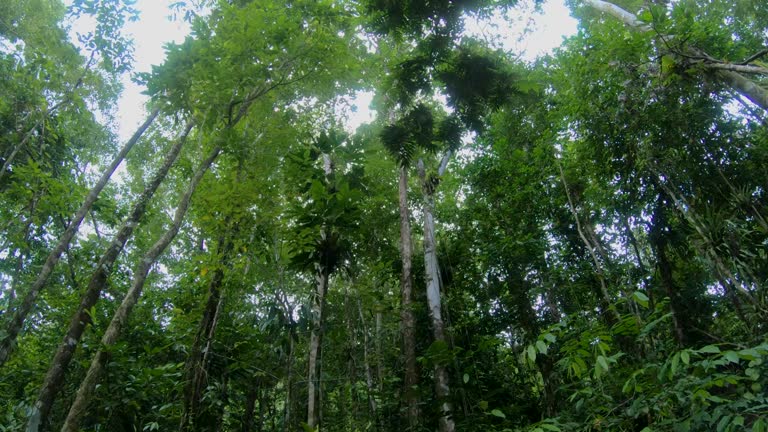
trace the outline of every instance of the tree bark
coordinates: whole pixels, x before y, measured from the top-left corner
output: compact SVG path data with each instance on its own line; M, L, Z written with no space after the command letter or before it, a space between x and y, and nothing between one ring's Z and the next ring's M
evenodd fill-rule
M167 175L179 154L193 125L191 121L171 148L165 158L162 165L137 199L129 215L116 234L114 239L101 257L91 278L77 310L71 319L67 332L54 357L28 421L27 432L37 432L41 424L45 423L55 398L60 390L64 380L65 373L88 323L92 322L90 312L99 299L102 290L106 284L118 257L128 239L144 214L149 203L155 192Z
M367 390L367 394L371 416L376 424L378 425L378 411L376 399L376 392L369 352L369 346L370 340L368 332L368 327L366 324L361 300L358 296L357 303L359 316L362 328L363 338L363 357Z
M101 340L102 348L94 355L89 369L79 387L74 401L71 406L61 432L77 432L82 416L86 411L91 400L95 389L110 357L108 349L116 343L125 324L140 296L146 279L153 265L177 234L183 221L194 192L204 175L222 150L217 146L198 167L180 200L171 226L162 236L144 255L135 269L131 286L111 321Z
M616 322L620 321L620 317L617 311L613 308L610 296L608 291L603 267L597 255L595 248L585 234L585 230L582 225L574 202L561 164L557 163L561 179L566 195L569 208L575 220L578 233L589 253L595 266L595 272L600 283L600 291L604 305L603 308Z
M16 311L8 327L5 338L0 343L0 367L4 364L8 359L26 318L53 271L61 256L77 232L82 221L116 169L128 153L159 114L159 108L156 108L128 141L102 175L100 179L89 192L81 206L62 235L57 244L48 256L38 276L27 293L22 303Z
M401 280L401 326L403 341L403 353L405 369L404 386L404 391L407 407L407 418L410 431L415 431L418 427L420 414L419 410L417 393L415 388L418 384L418 375L415 348L415 319L412 302L413 290L411 230L407 196L408 186L408 174L406 166L400 166L399 171L399 202L400 224L400 251L402 267Z
M253 425L256 401L258 397L259 389L258 385L256 385L249 390L246 396L246 402L244 414L242 420L242 432L251 432Z
M185 378L184 397L179 428L179 432L188 432L194 430L199 411L203 387L205 382L207 353L203 354L203 345L209 346L212 339L221 308L224 276L224 269L229 259L233 248L231 219L227 224L227 233L221 235L218 240L218 249L220 260L216 267L210 280L207 300L195 338L185 365Z
M327 269L321 266L318 270L315 277L316 282L315 289L312 300L312 327L310 335L310 339L308 369L308 394L307 417L307 425L314 430L320 423L320 398L321 389L320 376L321 372L320 361L322 338L322 325L324 321L325 298L328 287L329 273Z
M26 133L22 139L13 149L9 156L5 160L1 169L0 170L0 181L4 176L8 170L23 146L24 146L31 136L34 131L39 127L43 120L40 120Z
M652 226L649 239L656 255L657 266L660 282L665 294L670 298L670 309L674 332L675 339L679 346L685 346L686 340L686 336L678 315L678 297L673 276L673 271L672 266L667 255L667 238L664 232L667 225L663 205L663 200L660 194L657 201L652 220Z
M288 432L292 430L292 419L293 409L292 411L293 403L293 364L295 347L294 338L293 323L291 323L291 328L289 334L289 349L287 362L286 381L286 391L284 411L283 432Z
M447 345L444 322L442 318L441 307L440 276L436 248L434 219L433 215L434 201L434 187L426 176L423 161L420 160L418 168L423 190L424 198L423 210L424 218L424 252L428 307L433 328L434 342L441 342ZM453 409L450 399L450 389L449 378L446 366L437 361L434 368L436 397L440 405L439 432L454 432L455 424L452 418Z
M753 81L743 76L740 72L760 74L765 73L765 68L751 66L749 65L733 65L722 63L707 63L703 66L712 71L720 79L736 91L764 110L768 111L768 91ZM629 26L641 31L651 31L652 28L638 19L635 15L611 3L600 0L585 0L585 3L598 10L609 14L617 18Z

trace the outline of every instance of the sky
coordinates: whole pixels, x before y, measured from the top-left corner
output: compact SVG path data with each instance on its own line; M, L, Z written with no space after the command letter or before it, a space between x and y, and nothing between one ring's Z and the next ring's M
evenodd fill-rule
M514 21L512 25L498 16L487 22L468 21L467 27L470 34L488 39L500 38L496 41L506 50L521 55L522 59L533 60L536 56L550 52L562 42L563 38L576 32L576 21L570 15L562 0L549 0L543 5L542 13L538 14L529 8L508 17ZM166 56L163 47L168 42L181 42L189 32L188 24L181 20L171 21L169 6L177 0L136 0L135 6L140 12L140 21L128 23L125 31L134 38L135 54L134 72L147 72L151 70L151 66L161 64ZM145 90L131 81L130 75L126 74L123 78L124 90L118 105L117 117L118 125L118 135L123 142L131 136L139 124L144 121L146 114L145 105L148 98L140 93ZM368 108L372 98L372 93L360 93L349 102L356 107L355 112L347 111L346 127L352 132L362 123L372 121L374 113ZM75 31L85 31L89 25L86 21L73 24L73 37ZM519 30L528 28L529 32L523 38Z

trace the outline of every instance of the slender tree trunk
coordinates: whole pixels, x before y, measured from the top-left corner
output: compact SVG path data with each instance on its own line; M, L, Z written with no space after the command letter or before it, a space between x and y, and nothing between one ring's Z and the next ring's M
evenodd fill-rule
M228 232L220 237L218 241L218 246L220 261L214 271L209 284L208 296L203 314L185 366L185 381L184 398L180 422L179 431L184 432L192 431L196 428L195 423L199 414L199 408L202 395L203 386L207 372L206 367L207 353L203 354L203 346L209 346L221 309L224 275L224 268L229 260L230 253L233 247L232 238L233 232ZM228 226L227 230L231 231L232 227ZM227 225L232 224L229 220Z
M179 230L190 203L192 195L206 172L218 156L221 149L217 147L211 153L201 164L197 169L180 200L171 226L162 236L144 255L135 269L131 286L112 319L101 340L102 348L94 355L89 369L79 387L75 398L62 428L62 432L74 432L78 431L80 421L93 397L94 390L100 379L110 357L108 349L116 343L125 324L140 296L146 279L152 266L175 237Z
M43 117L37 121L27 132L18 144L14 148L11 153L6 159L5 162L0 170L0 180L1 180L17 155L35 131L41 126L45 124L46 117L52 116L59 108L72 101L72 96L75 91L83 85L85 76L88 72L94 61L95 55L95 51L92 51L89 59L83 71L82 75L76 82L71 89L69 89L60 102L56 103L47 113L43 113ZM23 121L27 120L25 118L21 120ZM29 114L25 115L26 118Z
M158 115L160 109L155 109L124 146L87 195L83 203L60 238L57 244L48 256L35 281L29 289L22 303L16 311L8 327L5 338L0 343L0 367L4 364L8 359L27 316L34 305L39 295L53 271L61 256L77 232L82 221L118 166Z
M106 284L116 260L133 231L142 217L153 195L164 179L178 156L192 126L191 122L171 148L162 165L155 174L135 203L128 217L123 223L109 246L100 259L80 303L78 309L72 317L67 332L54 357L28 421L27 432L37 432L41 424L45 423L55 398L60 390L64 380L65 373L87 324L91 322L90 312L99 299L102 290Z
M312 327L310 335L310 339L308 369L308 392L307 425L314 430L320 423L320 408L321 386L320 378L321 370L320 362L322 338L322 327L324 320L325 298L327 292L329 275L328 270L321 266L318 270L315 277L316 281L315 291L312 300Z
M685 346L686 336L678 315L678 297L675 285L672 271L672 267L667 255L667 242L665 236L661 231L663 226L656 227L656 223L662 223L654 221L653 234L651 238L655 251L657 260L657 268L659 273L660 281L665 293L670 299L670 309L674 332L675 339L679 346ZM657 209L658 212L662 212L662 209Z
M399 202L400 224L400 251L402 266L401 281L401 326L403 341L403 353L405 369L404 386L404 392L407 405L407 417L410 431L415 431L418 427L420 414L419 409L417 392L415 387L418 386L418 375L415 348L415 329L416 325L412 302L413 290L411 230L407 196L408 186L408 174L406 166L401 166L399 174Z
M655 182L667 195L673 202L678 211L689 224L694 228L704 246L694 243L700 254L709 260L725 289L729 294L736 310L747 328L753 329L753 323L743 314L740 296L745 299L761 314L767 313L740 278L736 277L727 266L718 252L716 246L707 234L705 226L694 212L693 208L682 195L675 192L661 177L670 178L663 175L654 167L650 167L656 176Z
M35 131L41 124L43 120L40 120L31 128L17 144L13 149L9 156L5 160L0 171L0 182L8 171L15 158L26 143Z
M597 255L596 248L588 238L583 227L574 202L561 164L557 163L561 179L566 195L569 208L575 220L578 233L589 253L595 266L595 272L598 278L600 285L600 291L603 302L603 308L617 323L620 319L619 313L612 307L610 295L608 291L603 267Z
M259 389L258 385L254 385L254 387L250 388L247 394L246 399L245 411L242 420L242 432L251 432L253 427L255 408L256 402L258 395Z
M544 298L551 317L555 322L560 322L562 318L562 313L557 301L556 290L556 285L552 280L552 278L549 264L547 261L546 252L541 260L544 266L544 275L543 280L546 286Z
M374 382L372 367L369 352L369 341L368 329L363 312L362 301L358 296L357 303L359 316L362 328L363 338L363 356L368 399L371 416L376 424L378 425L378 411L376 399L376 390Z
M357 368L355 362L355 349L358 344L356 331L353 320L355 306L350 298L348 286L345 285L344 296L345 322L348 341L347 350L347 370L345 396L342 400L347 399L347 395L350 402L350 407L346 416L342 416L347 420L347 430L354 430L353 422L358 416L358 399L354 387L357 377Z
M377 378L376 381L378 384L378 393L383 394L383 382L384 372L381 347L382 341L383 315L381 311L377 309L375 315L375 348Z
M265 416L265 399L268 397L265 392L264 388L259 388L258 393L258 397L257 401L259 414L258 413L256 428L257 432L261 432L264 430ZM272 430L274 430L274 416L270 416L272 417Z
M286 390L283 425L283 432L288 432L292 430L292 409L294 401L293 398L293 366L295 347L293 330L292 327L289 336L289 348L287 364L286 381Z
M433 186L426 177L423 161L419 160L419 169L424 196L423 212L424 216L424 252L428 307L430 317L432 321L434 340L440 342L447 343L442 315L439 268L436 250L435 229L433 214L434 203L433 192ZM452 432L456 429L452 416L452 405L450 401L450 389L449 378L446 366L438 362L434 367L435 385L435 392L440 407L439 428L440 432Z

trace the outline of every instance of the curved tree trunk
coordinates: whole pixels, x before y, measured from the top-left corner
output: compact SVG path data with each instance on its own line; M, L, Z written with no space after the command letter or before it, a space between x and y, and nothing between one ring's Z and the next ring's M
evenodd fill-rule
M46 420L56 396L60 390L64 380L65 373L87 324L91 322L90 311L97 302L104 287L112 271L114 264L128 239L144 214L149 203L156 190L164 180L179 154L193 125L190 121L182 134L172 146L163 163L136 201L128 217L123 223L109 246L100 259L92 276L78 308L71 320L67 332L54 357L28 421L27 432L37 432L39 428Z
M102 348L94 355L90 367L77 392L75 400L71 406L66 419L62 428L62 432L78 432L80 421L92 398L95 388L98 383L110 357L107 349L116 343L125 324L140 296L146 279L152 266L178 233L190 203L193 193L207 171L219 154L221 149L217 147L211 153L200 165L190 181L185 192L180 199L172 224L159 240L147 251L140 261L134 273L133 280L130 288L111 321L101 340Z
M48 256L37 278L28 291L22 303L16 311L8 327L5 338L0 343L0 367L4 364L8 359L27 316L34 305L39 295L53 271L61 256L77 232L82 221L116 169L128 153L159 114L159 108L156 108L128 141L102 175L100 179L89 192L80 208L76 213L54 248Z

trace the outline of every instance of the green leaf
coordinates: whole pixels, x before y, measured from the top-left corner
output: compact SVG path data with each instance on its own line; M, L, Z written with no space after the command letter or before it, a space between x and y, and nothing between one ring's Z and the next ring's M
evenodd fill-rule
M679 353L675 353L677 354L674 354L671 360L671 365L669 371L669 378L671 379L675 374L679 365L680 357L681 357Z
M468 383L470 378L468 374L466 373L464 374L463 375L463 381L465 384Z
M689 365L690 363L690 356L688 351L686 350L687 351L683 351L680 353L680 357L684 364Z
M301 425L304 431L307 432L317 432L318 429L314 429L312 428L307 424L303 422L301 422Z
M768 432L768 420L767 420L763 418L760 418L754 422L752 426L752 432Z
M761 357L762 357L758 351L752 348L741 350L738 353L739 357L742 359L750 361L755 360Z
M642 307L647 309L649 306L649 299L645 294L640 291L635 291L633 295L634 298L637 303L642 306Z
M736 352L732 351L728 351L723 354L723 358L729 362L732 363L739 363L739 356Z
M673 57L669 55L666 55L662 57L661 66L661 71L663 74L667 74L671 73L674 68L675 64Z
M543 354L547 354L548 346L542 341L540 340L536 342L536 347L539 352Z
M600 355L597 358L597 364L599 364L601 368L602 367L604 371L608 371L609 369L609 365L607 360L604 356Z
M493 409L491 412L492 415L501 418L506 418L505 414L501 411L498 409Z
M554 432L561 432L561 429L555 425L546 423L541 423L539 426L541 429Z
M537 355L535 347L533 345L529 345L527 349L527 354L528 358L531 363L535 363L536 359L536 355Z
M714 345L708 345L698 350L697 352L701 353L705 353L716 354L721 352L719 348L720 347L718 347Z

